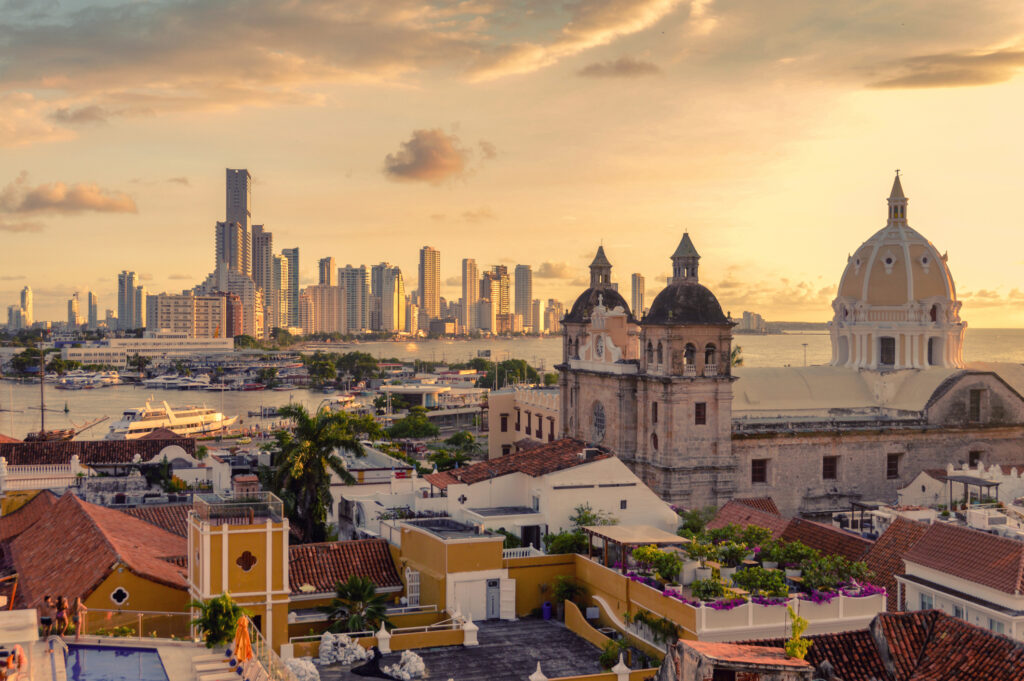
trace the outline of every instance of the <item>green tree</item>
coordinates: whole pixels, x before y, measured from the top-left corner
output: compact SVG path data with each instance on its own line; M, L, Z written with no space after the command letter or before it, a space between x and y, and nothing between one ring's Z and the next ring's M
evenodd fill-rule
M257 374L257 380L261 383L269 387L273 387L277 383L276 379L278 371L277 368L271 367L263 367L265 368L260 368Z
M556 372L549 372L544 374L543 379L543 385L546 387L557 386L559 381L559 374Z
M335 595L328 606L320 606L320 610L326 614L329 622L329 630L333 632L352 632L376 630L383 624L390 626L390 622L386 616L387 596L376 592L376 586L369 577L354 575L345 583L338 582L335 586Z
M311 383L316 386L320 386L327 382L334 381L337 376L337 369L334 361L330 355L321 351L317 351L311 356L306 356L302 359L307 369Z
M380 428L370 415L358 417L324 408L311 415L303 405L290 404L279 408L279 414L284 419L291 420L294 426L291 431L282 430L275 433L275 441L269 446L272 456L271 490L283 500L286 512L291 522L303 530L303 539L308 542L321 542L327 537L328 515L333 506L330 490L332 472L336 473L346 484L353 484L355 480L335 453L336 449L345 449L359 456L363 456L362 437L376 438L381 436Z
M469 456L458 451L451 451L444 449L440 449L426 457L428 461L435 464L439 472L453 469L466 463L470 460Z
M126 362L127 366L134 369L140 373L143 373L148 366L152 363L152 359L150 357L141 355L136 353L129 357Z
M445 440L445 444L454 447L459 453L468 457L472 457L481 454L483 450L482 446L476 438L468 431L459 431L454 434Z
M425 408L417 406L411 408L409 414L392 425L387 431L389 437L393 439L407 438L418 439L437 437L440 429L427 418Z
M207 648L211 648L225 645L234 638L239 619L247 613L226 593L207 601L193 601L189 603L189 607L199 610L199 616L191 622L200 632Z
M678 512L683 523L677 533L681 536L692 538L704 532L706 525L717 513L717 509L714 505L701 508Z
M251 349L259 347L259 342L253 337L245 334L241 334L234 337L234 347L237 349Z
M575 530L582 530L582 528L589 526L606 526L618 524L618 519L613 516L608 512L603 510L594 511L589 502L575 507L574 514L570 516L569 520Z
M348 375L356 382L375 377L379 374L379 370L377 360L370 354L362 352L350 352L340 356L336 361L337 371Z
M738 346L733 346L730 352L730 366L735 367L742 366L744 362L742 354L742 347L737 345Z
M541 379L537 371L524 360L518 359L510 359L498 363L496 368L493 364L486 364L487 373L478 380L477 386L494 390L496 377L498 385L503 386L516 383L540 383Z

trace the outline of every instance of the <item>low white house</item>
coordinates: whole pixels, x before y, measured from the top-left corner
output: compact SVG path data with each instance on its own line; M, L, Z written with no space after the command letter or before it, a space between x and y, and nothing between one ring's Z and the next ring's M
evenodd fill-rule
M899 505L927 506L948 505L950 501L959 502L963 500L966 491L974 501L982 497L991 497L1008 505L1018 498L1024 497L1024 466L1013 466L994 464L986 467L984 463L979 462L973 467L966 463L959 467L947 463L946 469L929 469L921 471L910 483L898 491Z
M903 557L906 574L896 575L897 587L903 593L908 611L937 609L976 625L1017 640L1024 640L1024 542L997 536L984 532L947 523L934 523Z

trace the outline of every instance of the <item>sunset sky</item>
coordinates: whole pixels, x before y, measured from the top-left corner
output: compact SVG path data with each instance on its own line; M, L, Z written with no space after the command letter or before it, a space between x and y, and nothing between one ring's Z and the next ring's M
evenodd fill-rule
M91 288L104 308L116 308L116 274L123 269L139 271L150 293L190 288L213 268L213 224L224 217L224 168L248 168L254 177L253 220L273 231L275 249L300 246L303 284L313 282L317 258L334 255L340 265L390 261L402 267L408 290L416 287L417 250L426 243L442 251L443 296L458 299L461 258L474 257L479 265L532 263L535 297L571 301L585 284L586 267L602 240L626 299L631 271L648 277L648 301L663 287L671 253L687 229L702 256L701 279L734 315L751 309L772 320L825 321L848 254L885 223L885 203L896 167L902 171L910 224L948 255L966 320L974 327L1024 327L1024 133L1024 13L1018 0L817 0L627 0L494 2L239 0L146 1L0 0L0 304L13 304L25 283L36 291L36 318L62 319L69 294Z

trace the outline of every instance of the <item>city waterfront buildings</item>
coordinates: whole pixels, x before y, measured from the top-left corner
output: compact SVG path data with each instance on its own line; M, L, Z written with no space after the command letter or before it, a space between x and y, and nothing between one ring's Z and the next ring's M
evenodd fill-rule
M147 330L153 332L176 334L189 338L221 338L227 336L227 298L216 294L198 295L190 291L178 295L172 294L163 294L148 296L147 305Z
M514 275L515 300L514 307L514 312L524 320L524 326L529 330L535 331L532 314L533 292L533 274L531 266L521 264L515 266Z
M287 288L288 308L288 327L299 327L299 268L300 264L299 257L299 247L282 249L281 255L287 260L288 266L288 284Z
M62 345L61 356L64 360L76 361L86 365L106 365L121 369L128 367L128 360L136 355L148 357L154 360L162 360L217 355L234 352L234 340L229 337L193 338L184 333L147 332L142 338L122 338L112 337L97 341L91 341Z
M318 260L318 285L325 286L337 286L337 269L334 257L325 257Z
M88 290L87 295L87 319L88 329L93 331L97 329L99 325L98 310L98 299L94 292Z
M81 325L82 321L79 309L79 299L78 294L76 291L68 301L67 306L67 324L70 330L76 329Z
M26 327L31 326L35 320L34 316L33 293L31 287L26 285L20 292L20 307L24 314L24 323Z
M215 224L215 268L222 264L232 271L248 276L252 273L251 246L250 235L242 223L236 222L220 221Z
M337 269L338 287L342 290L345 301L345 332L355 334L364 333L370 330L370 298L371 288L370 273L365 266L354 267L350 264Z

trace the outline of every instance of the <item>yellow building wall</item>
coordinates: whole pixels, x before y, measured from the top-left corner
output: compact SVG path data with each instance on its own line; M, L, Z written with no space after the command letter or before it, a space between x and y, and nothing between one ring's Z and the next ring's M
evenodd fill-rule
M191 616L187 607L189 599L186 588L175 588L141 577L119 564L83 601L91 612L87 614L87 631L94 631L99 628L111 629L123 625L132 627L138 636L139 623L137 613L123 611L142 611L154 613L174 613L174 615L143 615L142 626L144 636L149 636L155 630L160 637L187 637L190 632ZM118 606L110 597L120 586L129 594L128 599ZM120 611L111 613L101 611Z
M446 571L446 554L444 542L426 533L403 527L401 537L400 560L397 564L402 565L407 562L413 569L429 572L436 576L444 576Z
M471 542L448 544L447 549L447 567L448 573L466 572L501 569L503 564L503 538L499 537L493 538L489 538Z
M508 578L516 580L516 615L520 617L527 616L546 601L552 601L553 597L552 589L556 578L561 575L576 577L575 558L572 554L561 554L530 557L504 560L504 565L508 570Z
M19 509L41 492L37 490L18 490L16 491L8 491L0 501L0 516L5 516L10 514Z

